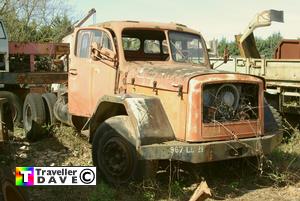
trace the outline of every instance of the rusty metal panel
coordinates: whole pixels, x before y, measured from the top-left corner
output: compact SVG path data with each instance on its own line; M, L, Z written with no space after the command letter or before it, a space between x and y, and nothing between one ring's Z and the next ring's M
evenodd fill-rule
M274 58L277 59L300 59L300 40L295 40L285 39L280 42L275 51Z
M67 82L68 74L66 73L56 73L48 72L40 73L36 72L24 73L15 73L5 72L1 72L0 75L0 83L3 84L46 84L61 83L65 83Z
M15 55L19 55L23 54L28 55L50 55L48 56L54 55L58 55L69 54L70 52L69 44L65 43L27 43L13 42L9 42L9 54Z
M137 133L139 134L139 138L141 142L141 145L144 145L156 143L160 143L165 141L174 140L175 136L171 126L169 120L159 99L154 97L148 97L134 97L126 98L125 101L126 109L133 122L135 128Z
M190 81L189 94L188 98L189 102L187 110L186 141L193 142L202 141L223 140L227 139L248 137L260 135L263 133L264 127L263 123L264 116L262 102L263 104L263 90L264 84L262 79L260 78L247 75L235 74L216 74L213 76L209 75L205 75L194 78ZM258 107L258 117L257 121L248 121L246 122L242 120L234 123L226 122L219 124L205 124L203 121L203 116L204 112L202 107L203 101L203 86L208 83L241 83L258 84L259 88Z
M207 68L206 66L194 66L191 64L183 64L177 63L172 65L167 63L154 65L143 64L137 65L133 63L129 66L130 70L125 80L126 84L131 84L134 79L134 85L143 86L152 88L155 81L157 83L156 88L171 91L178 91L180 84L182 87L182 91L187 94L189 80L194 77L205 74L221 73L219 71Z
M241 44L240 40L242 35L236 35L235 38L236 42L238 46L238 48L240 52L241 57L250 58L260 58L260 55L257 48L255 40L253 33L251 33Z
M179 93L170 91L158 89L154 89L147 87L145 87L129 85L127 89L129 93L142 94L159 98L163 106L164 111L165 111L176 137L176 139L180 140L184 140L185 138L186 115L187 101L187 94L182 94L182 96L178 96L178 94Z
M175 160L194 163L201 163L245 157L254 156L261 154L261 153L268 154L281 142L282 138L282 131L278 131L271 133L267 133L267 135L262 137L256 137L244 139L240 139L224 141L219 141L199 143L191 143L176 141L169 141L161 144L157 144L142 146L139 151L143 159L150 160Z

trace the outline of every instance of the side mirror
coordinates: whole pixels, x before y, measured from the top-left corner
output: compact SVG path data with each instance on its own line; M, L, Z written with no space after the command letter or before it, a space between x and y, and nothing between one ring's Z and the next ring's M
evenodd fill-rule
M228 49L227 44L224 49L223 56L223 63L227 63L230 55L229 56L229 52Z
M101 46L100 44L96 42L92 42L91 47L91 56L92 60L96 61L101 60L107 61L110 62L116 62L116 53L111 50Z
M218 55L217 46L218 48L218 41L214 39L214 40L207 41L209 42L206 44L207 48L207 50L209 54L210 55L214 57L217 57Z

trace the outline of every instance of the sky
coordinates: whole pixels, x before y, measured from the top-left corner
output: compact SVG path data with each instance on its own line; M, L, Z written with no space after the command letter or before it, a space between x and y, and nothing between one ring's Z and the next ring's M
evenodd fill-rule
M224 37L229 40L234 40L234 35L243 32L254 15L260 11L272 9L284 11L284 23L279 23L275 22L269 27L260 28L255 31L255 36L265 38L275 32L280 32L284 38L295 39L300 37L300 0L67 0L74 10L75 18L79 18L85 15L91 8L95 8L97 12L95 22L101 22L115 20L131 20L146 21L169 22L177 22L188 26L201 32L206 40L219 39ZM91 18L85 25L93 24L93 18Z

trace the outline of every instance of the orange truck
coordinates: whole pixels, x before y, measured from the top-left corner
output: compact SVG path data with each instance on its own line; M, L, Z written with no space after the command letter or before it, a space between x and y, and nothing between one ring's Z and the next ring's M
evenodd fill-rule
M156 173L159 161L170 160L192 163L201 163L255 156L270 153L281 141L282 135L275 117L277 113L271 109L264 100L265 80L257 76L213 70L210 64L205 41L200 33L181 24L171 23L156 23L133 21L112 21L85 27L76 28L72 34L66 38L70 44L68 82L60 85L52 95L51 101L45 101L39 93L29 93L24 101L23 112L23 121L26 132L32 135L39 135L41 126L49 119L73 126L83 134L88 136L92 146L93 162L106 180L113 183L122 183Z

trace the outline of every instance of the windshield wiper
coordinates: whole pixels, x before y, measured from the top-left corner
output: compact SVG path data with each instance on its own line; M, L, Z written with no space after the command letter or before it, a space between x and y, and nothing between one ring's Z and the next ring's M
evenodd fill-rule
M188 57L184 55L182 51L176 47L176 46L171 40L170 42L172 46L173 44L173 46L179 54L183 57L184 61L188 61L186 62L194 64L189 58L188 60Z

